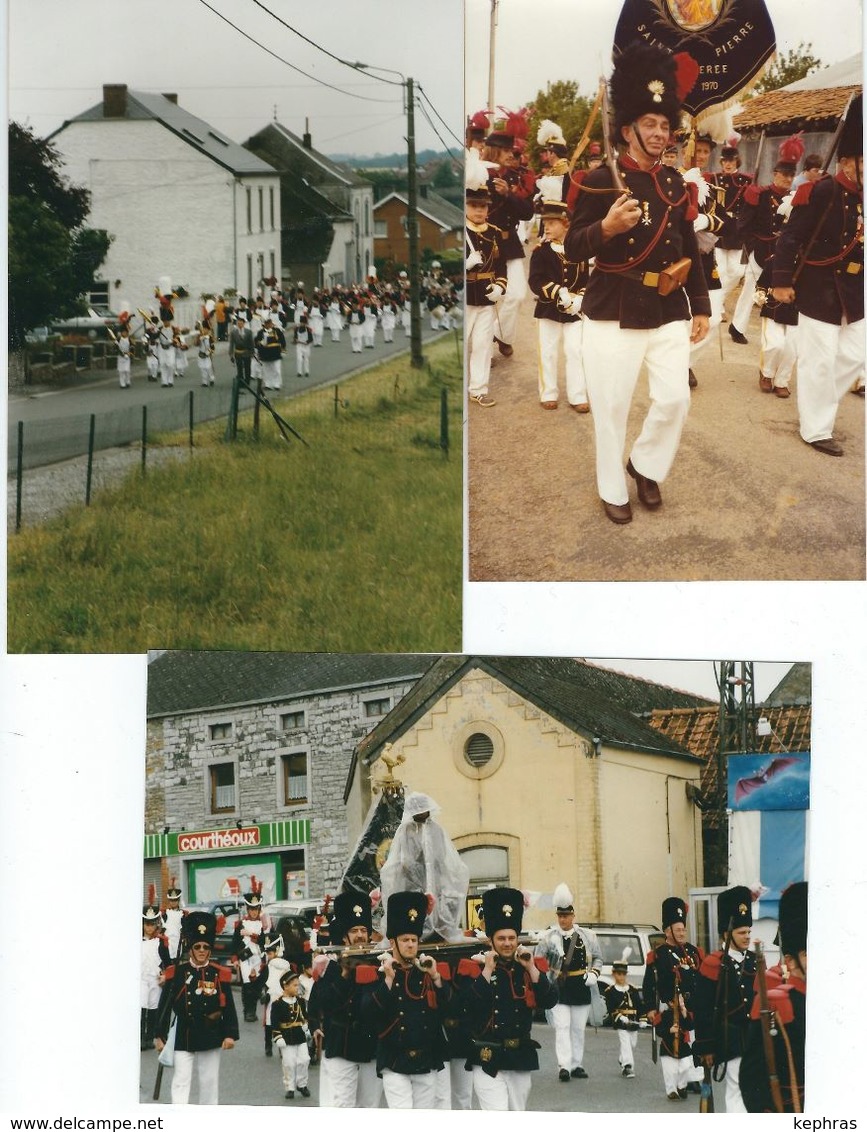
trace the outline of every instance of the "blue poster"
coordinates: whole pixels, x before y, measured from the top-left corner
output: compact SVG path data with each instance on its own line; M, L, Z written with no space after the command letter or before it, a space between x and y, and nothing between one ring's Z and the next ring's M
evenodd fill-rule
M810 753L797 754L729 755L728 760L728 808L733 811L748 810L809 810Z

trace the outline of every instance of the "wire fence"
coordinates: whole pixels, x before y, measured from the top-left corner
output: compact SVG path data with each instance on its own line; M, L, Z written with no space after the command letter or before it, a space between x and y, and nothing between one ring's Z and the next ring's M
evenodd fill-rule
M184 398L59 419L19 422L9 433L7 472L9 491L8 526L13 528L19 531L25 518L46 517L77 501L89 505L95 490L115 471L126 471L137 464L144 476L150 463L185 449L194 450L203 430L225 432L225 440L233 439L224 423L230 421L232 386L222 388L190 390ZM240 441L281 434L291 443L308 443L304 426L314 427L319 440L340 447L344 423L354 424L350 434L356 443L360 433L369 445L403 440L420 449L449 455L462 410L460 366L442 368L428 363L414 370L407 361L382 374L363 374L291 396L291 385L285 381L282 392L263 391L260 384L240 392L236 438ZM413 413L399 412L411 406Z

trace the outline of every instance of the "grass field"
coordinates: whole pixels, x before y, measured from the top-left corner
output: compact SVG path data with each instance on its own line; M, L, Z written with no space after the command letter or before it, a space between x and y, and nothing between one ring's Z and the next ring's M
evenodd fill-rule
M45 526L11 536L8 545L8 648L10 652L135 652L161 648L314 651L458 651L461 646L462 426L461 365L453 339L428 347L425 368L412 371L408 358L395 359L340 385L336 407L333 387L274 405L308 442L285 444L267 413L262 414L258 439L253 437L250 416L242 415L238 441L225 443L225 421L199 429L190 459L129 476L119 487L99 493L89 508L75 507ZM447 388L450 452L446 457L440 446L441 390ZM185 436L159 438L163 445L185 444Z

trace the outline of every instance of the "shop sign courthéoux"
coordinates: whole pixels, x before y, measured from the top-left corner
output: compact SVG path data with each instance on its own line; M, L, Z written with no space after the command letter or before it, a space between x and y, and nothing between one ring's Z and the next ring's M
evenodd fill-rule
M177 850L180 854L206 851L243 849L257 847L261 844L260 832L258 826L243 828L217 829L177 834Z

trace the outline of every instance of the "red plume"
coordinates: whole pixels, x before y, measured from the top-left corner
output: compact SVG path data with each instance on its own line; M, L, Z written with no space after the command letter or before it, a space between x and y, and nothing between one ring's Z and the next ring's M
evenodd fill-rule
M151 883L148 888L148 903L153 906L157 905L156 904L156 890L155 885Z
M506 128L505 132L516 140L527 137L529 132L528 112L527 107L515 112L509 111L503 107L499 107L506 117Z
M796 164L804 156L805 148L802 139L802 132L798 132L782 142L779 148L779 160L787 162L791 162Z
M737 148L741 139L741 135L734 130L730 135L727 140L727 145L733 148Z
M687 52L679 52L674 55L676 67L676 91L678 99L682 101L693 88L700 72L699 66L695 59Z
M470 120L470 125L475 128L488 130L489 126L491 112L485 110L474 113Z

